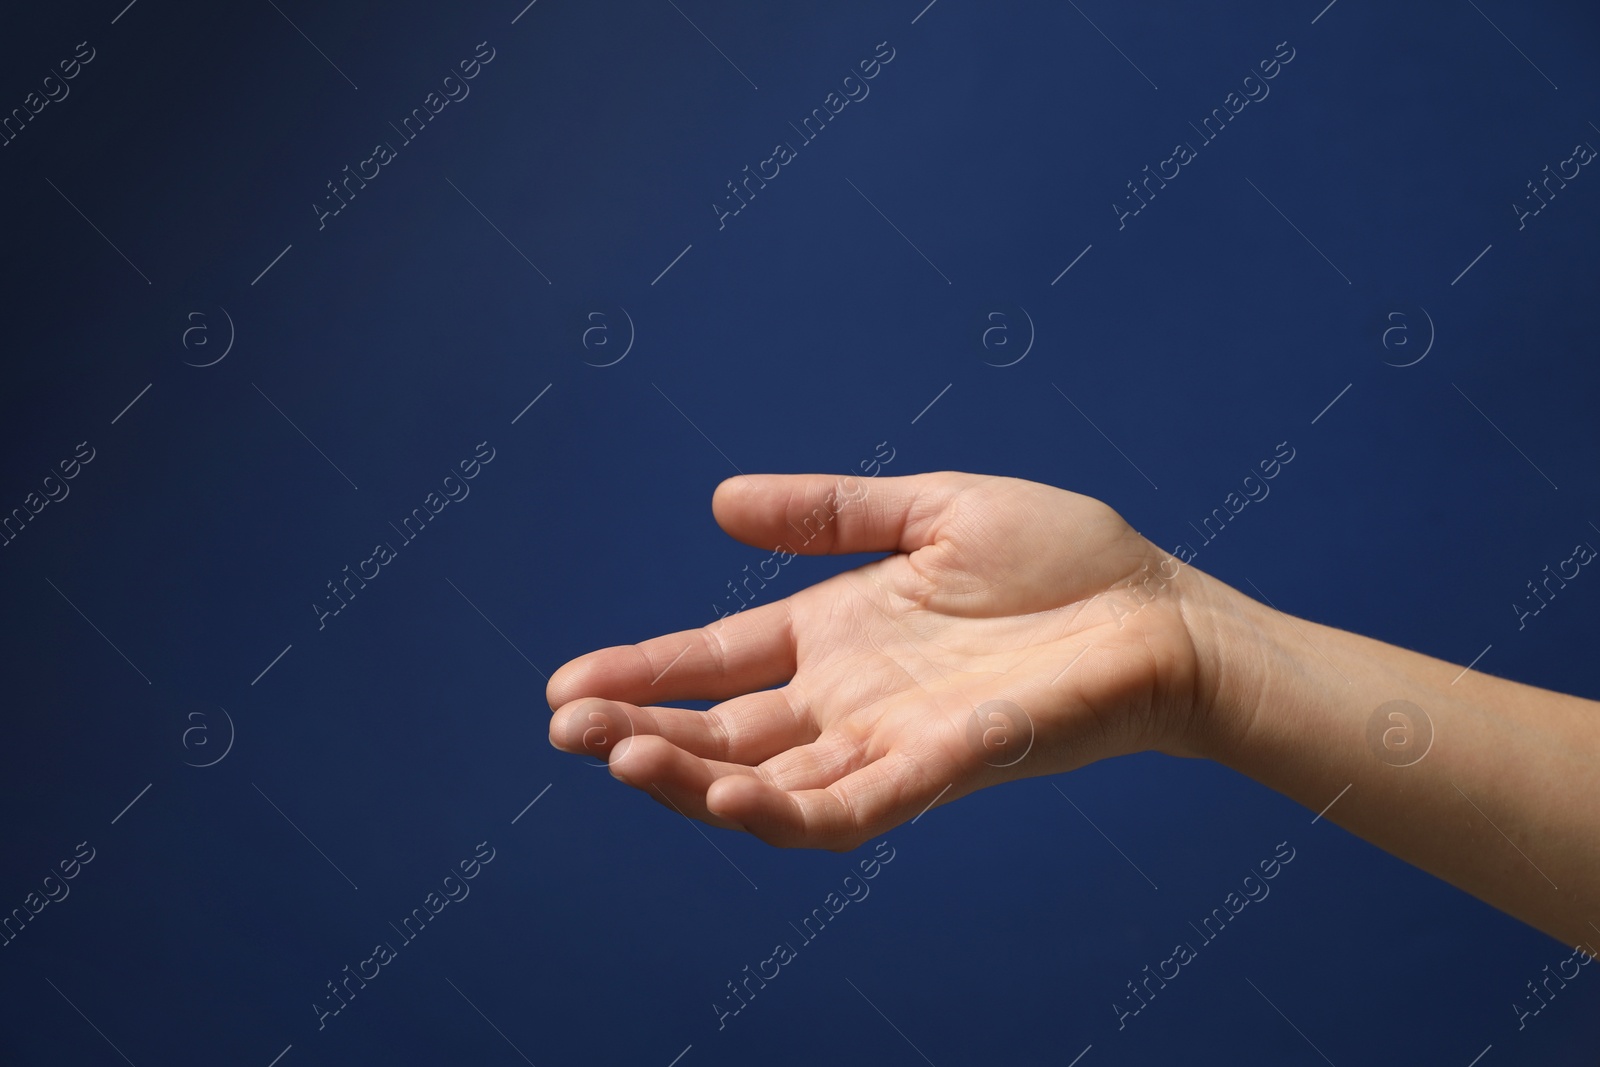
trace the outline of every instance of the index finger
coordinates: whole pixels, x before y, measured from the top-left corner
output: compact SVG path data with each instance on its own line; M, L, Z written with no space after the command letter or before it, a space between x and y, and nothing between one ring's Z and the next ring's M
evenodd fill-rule
M611 646L579 656L557 669L548 682L546 696L552 711L581 697L600 697L643 706L671 700L699 699L720 700L779 685L791 679L796 669L796 647L789 605L785 599L724 617L707 626L668 634L631 645Z

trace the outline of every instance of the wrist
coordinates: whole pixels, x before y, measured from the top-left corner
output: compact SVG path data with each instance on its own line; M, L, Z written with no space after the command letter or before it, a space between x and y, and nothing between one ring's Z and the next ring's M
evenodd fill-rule
M1192 580L1181 605L1196 656L1195 692L1187 714L1173 717L1179 728L1159 749L1174 756L1209 759L1229 765L1245 747L1249 736L1277 701L1268 695L1278 691L1284 681L1286 658L1281 637L1286 625L1284 614L1249 597L1225 583L1189 566L1184 576Z

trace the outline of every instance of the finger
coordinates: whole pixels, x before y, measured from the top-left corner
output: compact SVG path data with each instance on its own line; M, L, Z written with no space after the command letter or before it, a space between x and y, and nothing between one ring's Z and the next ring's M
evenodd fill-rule
M740 826L767 843L782 847L804 847L846 850L913 818L939 799L947 802L968 791L962 787L949 789L950 782L928 772L909 757L893 752L822 789L785 791L755 776L725 776L710 783L704 801L709 814Z
M861 744L838 733L827 733L808 744L798 745L775 754L758 765L759 776L782 790L820 789L861 768L867 759Z
M750 767L704 759L684 751L659 736L640 735L620 741L612 750L609 767L615 778L646 793L685 816L727 829L743 829L737 822L712 813L705 806L704 799L709 788L721 777L750 776L754 773Z
M779 601L721 618L708 626L655 637L637 644L608 647L579 656L558 668L547 683L547 701L553 710L579 697L596 696L640 705L686 699L723 699L785 683L795 673L795 640L787 603Z
M984 480L982 476L949 472L869 479L818 474L788 475L741 475L720 483L713 496L713 513L727 534L748 544L803 554L891 551L910 552L933 543L938 520L950 502L965 489Z
M816 730L809 717L797 711L784 689L745 694L705 711L653 706L642 707L598 698L581 698L561 707L552 717L549 730L551 745L564 751L605 760L614 746L625 738L641 734L657 735L691 754L710 759L754 766L785 750L815 740Z

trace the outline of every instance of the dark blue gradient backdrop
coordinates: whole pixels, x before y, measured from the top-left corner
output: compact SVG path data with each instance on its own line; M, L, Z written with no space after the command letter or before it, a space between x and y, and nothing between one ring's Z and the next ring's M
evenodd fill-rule
M1588 969L1519 1025L1517 1005L1571 950L1367 845L1312 812L1218 766L1148 755L998 788L933 811L853 854L784 851L695 823L546 743L545 675L581 652L712 622L734 583L769 554L728 540L711 521L711 490L736 470L900 474L953 468L1028 477L1105 499L1156 542L1288 611L1531 683L1594 697L1600 578L1579 578L1533 617L1525 584L1600 535L1596 436L1597 20L1592 5L1491 3L981 4L960 0L761 6L699 0L353 5L98 0L8 16L0 47L4 364L0 387L0 595L5 606L0 1060L10 1064L796 1064L1592 1063L1600 969ZM1278 849L1294 858L1138 1015L1118 1019L1130 988ZM1209 542L1200 523L1283 445L1295 458ZM774 600L859 560L796 559L761 594Z

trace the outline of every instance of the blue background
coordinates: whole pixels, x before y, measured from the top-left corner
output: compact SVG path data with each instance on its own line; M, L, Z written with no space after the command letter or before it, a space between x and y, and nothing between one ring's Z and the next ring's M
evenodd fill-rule
M894 861L722 1030L712 1005L853 870L857 856L789 851L695 824L546 743L545 675L583 651L711 622L728 583L767 554L724 537L709 514L713 486L736 471L855 471L887 444L885 476L951 468L1027 477L1106 499L1158 545L1196 544L1200 568L1303 615L1518 680L1592 697L1600 591L1581 579L1519 630L1523 584L1599 533L1594 288L1600 193L1587 169L1518 229L1529 182L1599 137L1593 5L1299 3L984 5L958 0L769 7L694 2L182 5L111 0L10 17L0 49L0 113L9 113L85 40L95 58L0 151L6 364L0 394L0 511L8 514L85 440L95 457L0 553L4 914L85 841L95 859L0 952L0 1059L7 1063L672 1063L1296 1063L1578 1063L1600 1035L1600 976L1580 979L1519 1031L1513 1002L1571 951L1217 765L1145 755L983 792L887 834ZM1120 1032L1113 1002L1283 840L1296 850L1272 889ZM484 440L494 461L336 617L307 610ZM495 859L320 1031L313 1004L484 840ZM1117 222L1127 183L1158 163L1282 41L1294 58L1139 214ZM895 57L739 214L719 222L714 204L885 40ZM317 221L327 191L483 41L495 57L339 214ZM1296 458L1213 544L1191 529L1284 440ZM768 590L779 597L859 560L797 559Z

